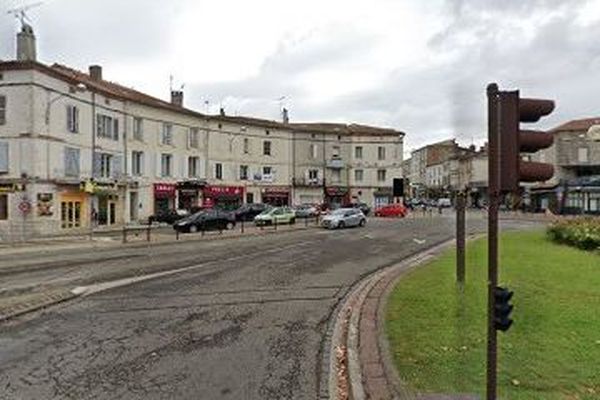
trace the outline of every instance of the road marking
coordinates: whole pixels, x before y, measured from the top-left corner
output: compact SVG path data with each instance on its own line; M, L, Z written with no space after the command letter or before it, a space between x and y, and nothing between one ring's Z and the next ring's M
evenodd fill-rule
M425 239L421 240L416 238L413 238L413 241L416 243L420 245L426 243L426 240Z

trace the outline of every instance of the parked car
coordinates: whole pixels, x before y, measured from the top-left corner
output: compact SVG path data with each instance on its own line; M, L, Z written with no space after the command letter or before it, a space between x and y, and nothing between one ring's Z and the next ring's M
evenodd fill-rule
M230 230L235 228L235 219L232 214L224 211L213 209L208 209L210 210L201 211L189 216L174 223L173 227L176 231L193 233L199 231L222 230Z
M380 217L405 217L408 213L407 208L403 204L398 203L394 204L389 204L381 207L375 210L374 215Z
M249 203L241 206L237 209L231 212L234 216L236 221L253 221L255 217L263 212L271 206L265 204L259 203Z
M162 209L157 211L154 215L151 215L148 219L148 223L152 224L156 222L159 223L166 223L171 225L177 221L186 217L190 214L182 210L166 209Z
M254 218L254 221L257 226L271 225L276 224L294 224L295 222L296 216L294 212L291 208L287 207L275 207L266 210Z
M347 208L356 208L360 209L362 213L366 216L369 215L369 214L371 210L369 206L365 203L352 203L344 207Z
M323 217L321 225L326 228L330 229L350 227L357 226L364 226L366 223L366 218L360 209L356 208L340 208L333 211L329 214Z
M314 217L319 214L320 214L320 210L318 206L311 204L302 204L296 207L295 208L295 214L297 218L309 218Z
M447 198L441 198L437 200L437 207L450 208L452 205L451 199Z

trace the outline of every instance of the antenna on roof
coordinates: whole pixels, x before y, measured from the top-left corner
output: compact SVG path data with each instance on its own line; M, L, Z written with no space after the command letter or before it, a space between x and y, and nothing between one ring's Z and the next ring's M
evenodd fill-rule
M38 2L27 5L23 5L25 6L15 8L7 11L7 14L13 14L16 18L20 20L22 27L26 26L27 25L25 21L33 22L30 19L25 12L32 8L39 6L43 4L43 2Z
M169 76L169 91L172 92L173 90L173 81L174 79L172 74L170 75Z

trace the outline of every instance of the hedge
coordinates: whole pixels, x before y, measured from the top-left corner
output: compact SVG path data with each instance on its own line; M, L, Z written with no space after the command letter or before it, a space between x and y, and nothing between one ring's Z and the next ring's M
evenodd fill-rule
M547 230L548 235L550 239L556 242L570 245L585 250L600 250L600 218L597 217L593 218L580 218L556 222L550 225Z

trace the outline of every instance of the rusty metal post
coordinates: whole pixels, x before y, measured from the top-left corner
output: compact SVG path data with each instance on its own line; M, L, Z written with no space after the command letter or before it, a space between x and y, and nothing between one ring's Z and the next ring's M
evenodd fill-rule
M127 230L125 225L124 224L122 231L122 243L127 243Z
M149 243L151 240L151 227L150 222L147 227L146 234L146 238Z
M244 220L242 217L241 222L241 232L243 235L244 231Z
M179 234L180 236L179 230L176 229L175 231L176 237L177 242L179 239Z
M496 400L497 396L497 334L494 324L494 289L497 285L498 277L498 207L500 195L500 136L499 121L500 123L499 94L498 87L495 83L487 86L488 108L488 198L489 205L488 212L488 307L487 352L487 373L486 400Z
M466 250L465 213L465 195L463 192L459 192L456 199L456 247L457 251L456 254L456 278L459 285L465 285L465 254Z

